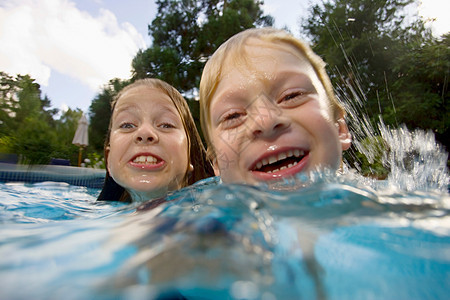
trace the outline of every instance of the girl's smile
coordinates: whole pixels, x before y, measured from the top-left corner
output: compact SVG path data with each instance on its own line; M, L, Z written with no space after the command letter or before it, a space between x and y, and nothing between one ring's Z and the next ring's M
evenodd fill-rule
M113 111L110 140L110 145L107 149L108 157L108 171L116 182L132 194L134 199L139 198L148 199L163 195L168 191L180 188L189 165L187 136L179 113L169 96L158 89L147 86L138 86L125 92L119 99Z
M134 158L130 160L129 164L133 167L134 167L147 170L156 170L161 168L167 163L159 157L158 157L153 154L138 154L134 156Z

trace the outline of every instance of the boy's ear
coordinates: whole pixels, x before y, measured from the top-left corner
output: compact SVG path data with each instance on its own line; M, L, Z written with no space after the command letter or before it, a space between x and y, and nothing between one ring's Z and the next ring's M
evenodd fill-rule
M339 138L341 143L342 149L344 151L350 148L352 140L352 138L351 134L348 129L348 127L344 119L345 118L341 118L337 120Z
M220 170L218 165L218 161L217 158L213 158L212 161L212 165L215 176L220 176Z

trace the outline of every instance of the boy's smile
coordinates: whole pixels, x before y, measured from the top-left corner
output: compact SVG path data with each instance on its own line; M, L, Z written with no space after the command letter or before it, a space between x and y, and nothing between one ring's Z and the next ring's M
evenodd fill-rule
M305 153L305 151L297 148L281 151L276 151L272 153L269 152L264 154L262 158L259 158L252 164L250 169L255 177L265 180L275 179L281 177L292 176L299 172L304 168L307 163L308 159L308 152Z
M326 167L337 169L340 163L343 149L349 148L349 141L344 139L348 132L345 123L334 120L325 90L308 60L299 54L293 47L286 44L277 44L251 39L245 47L245 61L241 65L227 60L211 102L210 111L210 136L216 155L215 170L224 182L236 182L255 183L292 176L300 172L313 170Z

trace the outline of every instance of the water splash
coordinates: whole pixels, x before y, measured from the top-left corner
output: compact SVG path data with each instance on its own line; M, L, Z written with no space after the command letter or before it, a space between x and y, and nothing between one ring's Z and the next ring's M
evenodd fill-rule
M417 129L411 132L403 125L396 129L391 129L380 120L379 128L382 136L388 147L388 151L383 154L382 162L385 167L391 169L387 179L391 187L395 187L406 191L423 190L428 191L432 190L447 191L449 183L449 176L447 166L448 153L446 153L441 145L435 141L435 137L432 131L426 131Z
M361 79L344 49L342 49L350 70L354 77L352 81L347 80L337 69L336 74L344 84L338 85L335 91L347 113L347 121L353 137L353 146L348 155L352 162L346 161L347 167L354 168L364 175L378 179L386 179L385 186L390 189L409 192L414 191L434 191L442 193L448 193L449 186L448 155L443 146L436 141L434 133L430 130L426 131L421 129L410 130L403 124L395 128L391 128L385 124L380 113L378 124L372 123L367 112L367 98L361 83ZM390 96L394 113L395 111L395 100ZM381 107L379 103L379 110L381 114Z

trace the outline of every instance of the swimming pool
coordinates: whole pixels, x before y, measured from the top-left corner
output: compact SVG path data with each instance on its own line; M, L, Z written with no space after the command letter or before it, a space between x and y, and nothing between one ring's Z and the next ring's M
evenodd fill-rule
M150 210L130 204L95 202L99 189L52 182L34 183L0 183L0 268L0 299L176 299L181 295L189 299L443 299L449 295L450 257L450 237L449 196L444 190L401 192L386 186L384 182L359 181L350 175L338 178L317 173L315 178L296 182L300 188L295 191L276 190L242 185L215 185L213 179L171 194L170 201Z
M297 178L265 186L225 185L212 178L170 194L167 200L155 208L137 203L95 202L100 189L63 182L0 182L0 299L317 299L447 299L450 292L450 228L447 156L429 136L398 131L394 136L385 135L384 139L405 146L397 151L392 150L385 158L392 171L386 180L380 181L360 176L351 170L345 170L341 177L329 172L302 174ZM99 174L87 178L95 183Z

